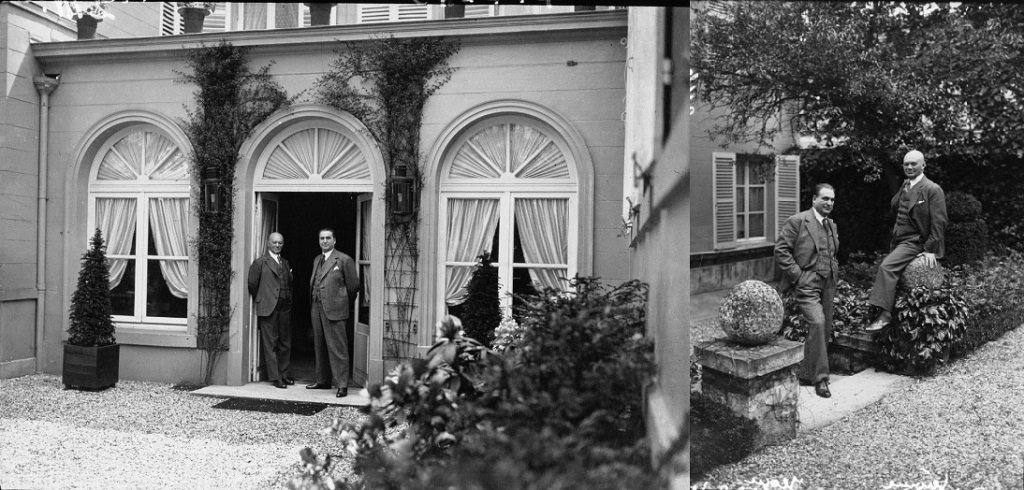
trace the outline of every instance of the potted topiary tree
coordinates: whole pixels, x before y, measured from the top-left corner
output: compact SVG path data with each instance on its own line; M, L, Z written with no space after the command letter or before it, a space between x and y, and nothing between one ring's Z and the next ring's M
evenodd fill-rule
M111 304L109 284L109 271L106 264L105 249L101 231L97 228L91 242L90 248L84 255L76 289L72 297L69 315L68 339L64 346L63 371L63 383L66 389L75 388L89 390L98 390L114 386L118 380L119 362L119 345L115 343L114 327L111 315Z
M457 312L456 316L461 320L466 336L474 339L489 347L495 339L495 330L502 321L503 316L500 304L499 293L498 269L492 266L489 253L485 252L478 257L478 262L466 287L467 293L463 303L450 311Z

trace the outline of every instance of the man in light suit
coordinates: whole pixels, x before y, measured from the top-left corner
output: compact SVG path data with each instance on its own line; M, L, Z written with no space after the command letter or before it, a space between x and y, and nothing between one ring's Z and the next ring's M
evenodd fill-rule
M830 398L827 345L831 335L835 294L838 275L838 264L836 253L839 244L837 230L834 223L828 217L834 207L835 193L831 185L822 183L816 186L811 208L788 218L781 231L774 249L775 257L783 275L780 287L782 293L794 286L798 303L803 317L808 326L808 331L804 346L804 355L798 376L802 385L815 385L815 392L819 397Z
M313 270L310 280L311 314L315 354L315 383L306 386L307 389L330 389L332 377L337 390L336 397L347 396L351 373L349 369L348 347L346 327L351 302L358 292L360 283L354 259L334 249L336 241L334 230L327 228L319 230L319 242L322 252L314 259Z
M253 262L249 269L248 282L248 290L255 300L255 306L268 378L275 387L283 389L295 383L289 374L291 345L292 272L287 260L280 256L284 241L282 234L274 232L267 237L267 251Z
M921 152L914 150L905 154L903 167L906 178L901 189L891 200L891 210L896 216L889 253L880 264L870 295L869 303L882 309L877 317L865 330L871 332L880 331L891 323L898 280L907 265L919 256L923 256L927 266L934 267L944 254L944 233L948 221L944 193L939 186L924 176L925 160Z

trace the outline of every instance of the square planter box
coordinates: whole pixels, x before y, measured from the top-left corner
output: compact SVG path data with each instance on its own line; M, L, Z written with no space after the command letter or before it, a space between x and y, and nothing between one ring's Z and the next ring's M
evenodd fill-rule
M118 380L119 370L119 344L95 347L85 347L64 343L63 382L65 389L76 388L86 390L99 390L114 386Z

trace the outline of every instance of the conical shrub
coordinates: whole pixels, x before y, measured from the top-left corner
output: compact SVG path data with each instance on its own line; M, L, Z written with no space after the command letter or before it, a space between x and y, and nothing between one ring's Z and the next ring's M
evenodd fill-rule
M115 343L114 326L111 315L111 298L109 284L109 271L106 264L105 245L100 229L97 228L91 240L90 249L82 256L82 267L80 271L77 286L72 296L69 316L70 320L68 343L80 346L101 346Z

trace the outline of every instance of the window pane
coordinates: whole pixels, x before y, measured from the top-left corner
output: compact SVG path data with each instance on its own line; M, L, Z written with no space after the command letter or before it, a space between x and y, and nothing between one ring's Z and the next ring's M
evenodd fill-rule
M747 164L737 163L735 167L736 179L736 185L746 185Z
M164 261L148 260L148 281L146 295L146 316L185 318L187 314L187 299L179 298L173 294L163 276L160 263ZM184 262L186 261L165 261L167 262Z
M135 275L136 261L123 259L108 259L113 269L115 262L126 263L125 270L117 287L111 290L111 298L112 314L117 315L134 316L135 290Z
M247 30L258 29L266 29L267 23L267 3L246 3L244 6L243 15L244 19L243 29Z
M753 213L749 216L750 224L750 237L765 237L764 226L764 213Z
M740 214L742 215L737 215L736 229L737 231L737 239L741 239L746 238L746 229L744 215Z
M538 294L538 290L531 277L528 268L516 267L513 269L512 286L513 298L512 305L513 315L517 317L521 315L521 308L523 301L518 297L534 295Z
M746 210L746 199L745 189L742 187L737 187L735 192L736 198L736 209L738 212L742 212Z
M750 207L750 211L764 211L765 207L765 191L764 187L752 187L748 190L750 191L750 198L749 203Z

